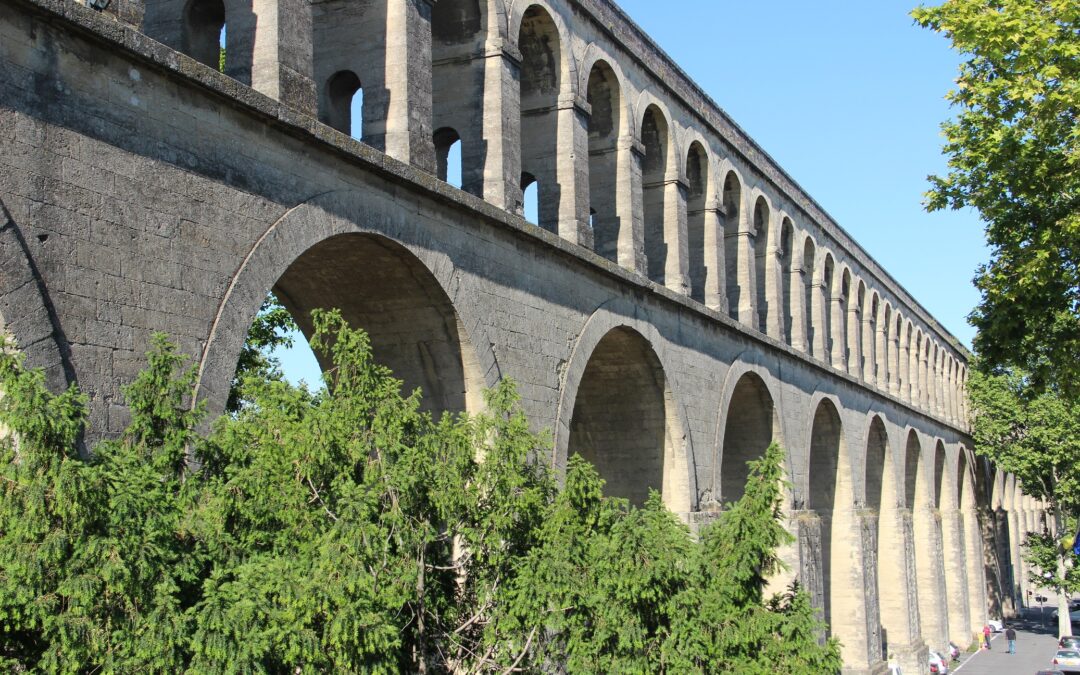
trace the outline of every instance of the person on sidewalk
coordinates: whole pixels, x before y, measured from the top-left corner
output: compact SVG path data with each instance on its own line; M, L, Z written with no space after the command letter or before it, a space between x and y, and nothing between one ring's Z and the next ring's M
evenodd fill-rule
M1005 636L1008 642L1008 654L1016 654L1015 650L1016 632L1011 625L1005 630Z
M987 623L983 628L984 644L985 649L990 650L991 648L991 629Z

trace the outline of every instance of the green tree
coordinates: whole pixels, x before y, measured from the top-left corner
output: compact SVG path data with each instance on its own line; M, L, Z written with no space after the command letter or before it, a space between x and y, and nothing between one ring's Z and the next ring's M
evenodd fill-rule
M950 171L944 176L932 176L927 205L929 209L973 207L982 216L993 255L988 265L980 267L974 280L983 297L969 318L978 330L974 344L986 367L1010 365L1028 372L1034 386L1053 384L1074 402L1080 393L1080 4L1073 0L947 0L937 7L917 7L912 14L918 24L944 34L966 61L961 65L956 88L946 96L958 113L942 126Z
M484 414L432 416L422 410L420 393L402 394L400 381L372 359L370 340L333 312L314 313L312 346L323 355L325 390L316 393L289 385L271 368L255 367L237 382L240 407L216 421L208 438L196 434L203 413L189 404L194 372L162 337L155 337L147 368L124 392L132 421L120 438L99 444L88 458L75 451L86 403L76 391L49 395L40 372L25 371L18 356L0 352L0 421L9 431L0 438L0 668L12 672L446 672L450 671L709 672L724 670L828 672L840 667L835 644L818 645L820 629L802 592L765 602L760 588L776 568L775 547L785 536L778 520L781 451L774 446L754 470L745 496L697 541L654 493L641 509L603 495L603 480L578 456L570 461L563 490L540 458L549 451L551 438L531 432L511 382L489 391ZM678 653L679 644L707 646L690 659ZM694 610L710 606L707 624ZM699 629L714 633L694 643Z
M774 442L762 458L751 463L744 495L703 531L693 570L694 580L676 600L678 618L665 648L673 672L808 673L838 672L842 665L836 639L818 643L826 627L818 620L806 593L796 583L784 594L767 599L763 596L767 580L783 568L776 554L778 547L791 542L793 536L782 527L783 471L784 451Z
M1080 558L1072 553L1072 537L1066 526L1075 523L1080 510L1080 470L1075 459L1080 455L1080 410L1054 391L1033 388L1025 374L1009 369L986 373L975 368L969 380L968 391L972 415L972 432L977 453L990 459L996 467L1016 477L1025 493L1046 503L1053 521L1056 537L1048 533L1032 533L1025 544L1027 558L1033 565L1032 582L1054 588L1059 597L1059 629L1063 635L1071 635L1071 624L1068 618L1068 598L1080 589Z

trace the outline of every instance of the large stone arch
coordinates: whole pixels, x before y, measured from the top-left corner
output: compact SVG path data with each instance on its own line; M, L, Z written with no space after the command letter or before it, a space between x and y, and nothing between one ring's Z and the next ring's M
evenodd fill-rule
M650 321L636 317L641 311L623 300L616 300L597 309L586 322L576 342L569 362L565 367L555 429L555 440L552 463L557 471L564 472L575 432L573 421L586 376L592 379L604 372L587 372L594 356L599 354L602 360L592 365L607 369L618 368L618 354L636 351L639 357L636 371L632 374L646 384L651 383L660 389L664 418L662 467L662 478L658 486L653 480L646 487L660 488L666 505L674 512L685 514L698 510L698 493L695 455L678 379L668 366L673 361L667 352L666 342ZM637 428L633 422L624 430L631 434ZM630 391L623 380L620 391ZM632 495L622 495L637 498L639 490ZM600 412L600 403L592 407ZM626 412L621 408L615 408L615 412Z
M205 401L212 416L223 411L238 357L249 327L266 295L306 253L327 253L322 247L341 245L348 249L348 237L362 237L366 252L376 256L376 246L392 258L407 262L409 275L427 276L416 287L442 304L439 311L446 320L444 330L448 336L457 330L462 371L461 375L471 388L466 390L465 409L476 409L481 387L494 386L500 378L499 369L487 335L479 319L477 302L464 294L456 278L459 273L447 255L414 240L416 231L413 225L378 204L365 204L351 192L327 193L293 208L268 228L251 249L235 274L221 302L199 361L194 400ZM429 369L448 356L444 343L435 352L418 345L414 357L419 368ZM284 303L301 312L308 301L285 297ZM342 284L328 269L319 273L326 284ZM454 312L453 327L445 313L448 308ZM425 379L439 378L437 369ZM346 261L347 257L334 258L335 264ZM302 326L307 318L298 316Z
M962 643L971 639L969 591L963 520L960 509L961 489L962 484L959 471L967 469L966 464L960 465L961 459L958 452L955 460L941 438L934 440L935 480L937 492L937 502L942 531L945 587L948 612L948 631L951 640Z
M869 630L861 523L854 510L855 485L849 447L849 431L845 427L841 412L842 408L835 396L818 394L813 397L809 410L813 411L809 431L808 475L816 477L806 486L807 507L819 520L821 556L821 589L820 606L831 635L840 638L844 663L850 666L866 668L880 659L880 643L876 644Z
M974 634L986 623L988 607L988 580L995 578L995 574L987 575L986 560L984 556L983 541L984 535L988 543L993 541L992 531L983 529L980 514L980 501L985 504L985 497L980 498L979 488L985 488L985 482L978 480L977 461L966 447L961 444L957 446L958 456L957 465L958 505L967 584L969 631ZM1000 610L995 614L1000 618Z
M0 275L0 334L11 335L17 347L26 357L26 366L44 369L48 388L53 391L60 391L77 382L76 371L72 362L71 348L35 259L32 246L41 247L48 245L49 233L41 232L28 241L21 227L13 218L4 203L0 200L0 268L4 273ZM106 430L90 428L90 436L96 436ZM90 419L102 419L105 415L92 415Z
M898 471L893 441L889 433L889 427L881 415L871 412L868 416L867 424L863 490L867 519L875 519L873 552L876 565L867 564L867 570L875 574L876 579L882 654L898 653L911 656L912 646L918 639L918 615L912 603L917 584L914 577L913 538L910 534L909 516L905 504L905 470Z
M735 501L742 496L747 475L746 462L760 458L770 443L775 441L784 446L779 406L780 398L773 385L774 376L761 364L739 360L729 369L724 382L718 415L712 491L713 498L725 502ZM790 449L785 447L786 461L785 472L790 476L792 472Z

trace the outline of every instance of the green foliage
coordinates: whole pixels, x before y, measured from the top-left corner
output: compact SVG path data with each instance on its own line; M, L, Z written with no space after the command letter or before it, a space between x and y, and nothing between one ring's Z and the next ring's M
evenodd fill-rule
M1067 515L1076 515L1080 510L1080 467L1076 460L1080 453L1080 409L1051 390L1043 391L1032 388L1024 374L1011 370L985 373L976 368L969 378L968 393L971 411L972 433L977 453L990 459L995 466L1017 477L1027 494L1050 503Z
M817 642L824 629L810 606L808 594L795 584L784 595L764 600L763 593L767 579L781 569L782 563L776 556L777 547L791 542L791 535L781 526L784 451L774 442L761 459L751 463L745 494L702 533L694 565L694 580L676 600L678 621L664 648L673 672L807 673L812 672L837 672L842 667L838 643L832 638L822 645Z
M226 51L224 47L219 47L218 71L225 74L226 56Z
M958 109L956 118L942 125L950 168L947 176L932 176L927 205L930 209L974 207L982 216L993 255L989 265L979 268L975 281L983 299L969 318L979 331L974 344L988 366L1013 365L1030 373L1034 386L1054 385L1073 399L1080 394L1080 4L1073 0L947 0L938 7L918 7L912 14L918 24L944 34L967 60L961 66L956 88L947 98Z
M315 313L313 343L329 365L324 393L289 386L272 368L255 367L237 382L239 408L217 420L207 439L194 434L202 413L188 402L194 372L163 338L155 338L147 369L124 391L132 421L120 439L99 444L90 458L75 452L85 401L73 390L54 396L46 392L41 374L24 370L18 356L0 354L0 421L11 430L2 439L0 536L0 668L6 671L87 672L427 672L511 670L589 672L836 672L840 665L836 643L818 644L821 629L802 590L765 600L763 583L778 569L775 548L789 539L779 522L783 452L775 445L753 466L745 496L695 539L654 493L641 509L603 496L603 481L580 456L570 459L563 489L539 458L547 453L551 439L531 432L509 381L487 393L487 411L474 417L446 415L437 420L421 409L419 391L404 397L399 380L373 361L367 335L349 328L338 313Z
M972 415L972 433L977 453L988 458L1001 470L1016 477L1025 493L1046 503L1051 517L1056 520L1056 530L1069 540L1061 541L1045 532L1032 532L1024 543L1026 559L1032 564L1031 580L1038 585L1055 589L1060 599L1060 631L1070 635L1071 625L1067 618L1067 599L1080 590L1080 557L1072 554L1071 530L1066 532L1066 524L1075 525L1080 509L1080 465L1075 461L1080 454L1080 410L1050 389L1033 388L1025 374L1007 369L986 373L976 368L969 377L968 392Z

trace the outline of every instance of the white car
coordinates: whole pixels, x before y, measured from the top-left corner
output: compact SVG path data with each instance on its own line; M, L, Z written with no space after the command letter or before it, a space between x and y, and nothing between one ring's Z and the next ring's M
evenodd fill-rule
M948 661L938 652L931 650L928 653L928 660L930 668L930 671L936 675L945 675L949 672L948 667Z
M991 629L991 631L995 633L999 633L1004 630L1004 626L1002 621L994 619L989 619L987 623Z

